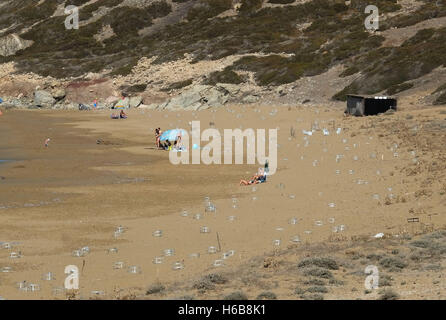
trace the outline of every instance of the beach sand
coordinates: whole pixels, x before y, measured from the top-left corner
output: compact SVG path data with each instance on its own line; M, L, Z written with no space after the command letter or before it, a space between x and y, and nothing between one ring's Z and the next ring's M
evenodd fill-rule
M66 299L61 291L66 277L64 270L66 265L76 265L80 272L78 298L115 298L119 289L142 290L154 282L180 283L198 275L217 270L230 270L253 258L290 245L298 237L297 245L350 241L356 237L371 237L382 232L387 237L444 227L446 223L444 181L434 177L444 173L444 168L429 170L437 157L444 157L444 130L433 134L428 149L418 137L428 133L428 124L443 120L446 116L438 112L441 108L398 112L394 114L360 118L344 117L342 109L258 106L230 106L216 110L165 112L131 109L126 120L110 120L110 110L78 111L6 111L0 119L0 159L13 159L0 165L0 264L0 296L7 299ZM189 121L200 120L202 132L212 124L218 130L241 128L278 129L278 170L265 184L241 187L239 181L250 177L264 164L176 165L170 164L168 152L154 149L154 128L190 128ZM17 290L17 282L39 284L39 291ZM205 212L205 196L217 207L216 212ZM73 252L87 246L90 252L81 257L73 257ZM311 130L316 120L319 127L311 136L304 135L301 130ZM41 280L48 271L54 275L55 280ZM408 224L407 218L420 218L420 224ZM174 249L174 256L165 256L164 249ZM115 238L115 231L121 225L125 231ZM223 260L223 254L233 251L233 255ZM218 253L208 253L209 247L215 247ZM43 144L47 137L51 139L47 148ZM209 233L200 232L201 227L208 227ZM159 238L153 234L157 230L163 231ZM323 136L323 127L331 133ZM162 263L153 263L157 256Z

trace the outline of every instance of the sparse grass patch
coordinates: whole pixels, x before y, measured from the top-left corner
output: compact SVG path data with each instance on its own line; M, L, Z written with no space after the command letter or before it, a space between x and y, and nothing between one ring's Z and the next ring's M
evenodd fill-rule
M426 239L439 239L446 238L446 230L440 230L424 236L423 238Z
M330 285L341 286L345 285L345 282L341 280L335 279L330 279L329 282Z
M334 278L332 272L326 269L315 267L313 268L308 268L303 270L303 274L306 276L311 276L319 278L330 279Z
M441 271L443 269L441 265L442 264L430 264L425 267L424 266L424 270L431 271Z
M211 282L217 284L224 284L228 282L228 279L224 276L222 274L216 273L212 273L203 277L203 279L209 280Z
M153 284L147 288L146 293L148 295L155 294L159 294L164 292L166 288L165 287L163 284L159 283L154 283L156 284Z
M407 263L402 260L402 259L395 257L386 257L380 260L380 265L392 272L395 271L400 271L406 267L407 267Z
M300 287L296 287L294 291L295 294L298 295L303 295L306 291L306 290Z
M246 294L241 291L236 291L227 295L222 299L227 300L248 300L248 298Z
M303 282L305 283L303 284L308 285L317 285L322 286L326 284L326 282L320 279L311 279Z
M183 296L182 296L174 298L174 300L195 300L195 297L192 295L185 295Z
M214 290L216 286L212 282L207 279L201 279L199 280L193 284L193 288L198 290L199 292L203 292L202 293L210 290Z
M382 275L382 273L379 277L379 286L385 287L388 286L392 286L392 277L388 275Z
M213 290L216 288L216 284L224 284L228 282L227 278L221 275L221 274L212 273L203 277L199 280L197 281L193 284L193 288L199 290L200 292L204 292L209 290Z
M382 300L395 300L399 299L399 295L394 290L390 289L384 289L379 291L380 296L379 299Z
M314 258L306 258L299 262L298 267L302 268L312 266L314 266L331 270L338 270L339 268L338 264L334 259L327 257L316 257Z
M382 259L382 255L376 254L372 253L374 254L370 254L365 257L370 260L378 261Z
M433 243L431 241L424 239L422 240L417 240L410 243L410 245L419 248L427 248L431 247Z
M313 286L306 289L307 292L316 293L327 293L328 291L328 289L324 286Z
M401 84L397 84L392 86L388 88L386 93L389 95L393 95L400 92L407 90L413 87L415 85L412 83L405 83Z
M305 294L301 296L302 299L307 300L324 300L324 296L322 294L316 293L314 294Z
M266 291L259 294L256 299L259 300L276 300L277 298L276 294L272 292L268 291Z
M409 257L409 259L415 262L422 262L422 261L427 259L430 258L430 255L426 252L422 250L414 250Z

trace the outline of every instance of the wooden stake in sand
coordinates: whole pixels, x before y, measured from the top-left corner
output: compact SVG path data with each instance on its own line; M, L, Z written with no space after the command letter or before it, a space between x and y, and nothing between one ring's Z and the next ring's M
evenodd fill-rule
M83 272L85 265L85 260L83 260L83 266L82 264L81 274L83 274Z
M220 253L221 249L221 246L218 232L216 233L218 245L218 250Z

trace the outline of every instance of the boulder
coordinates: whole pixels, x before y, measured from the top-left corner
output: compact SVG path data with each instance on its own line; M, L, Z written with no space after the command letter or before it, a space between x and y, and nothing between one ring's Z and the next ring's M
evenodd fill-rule
M143 100L141 96L134 96L136 97L131 97L129 100L129 104L130 108L136 108L141 105L142 101Z
M240 94L241 89L239 85L233 84L221 83L217 83L217 86L220 87L221 87L228 91L230 96L236 96L239 92Z
M52 94L47 91L42 90L38 90L34 92L34 104L37 106L44 108L50 108L54 105L56 101L53 97Z
M64 89L60 88L55 90L54 90L52 94L53 98L59 101L60 100L62 100L66 95L66 91Z
M253 103L257 102L260 98L259 96L253 95L251 94L246 96L242 99L243 104L244 103Z
M220 86L196 85L191 88L184 91L179 95L159 105L158 109L174 110L178 109L191 110L198 110L207 109L211 107L221 107L228 101L229 97L229 92L224 88Z
M200 93L206 102L209 107L220 107L224 105L228 100L229 98L229 94L228 90L227 90L222 87L211 87L206 89L201 92Z

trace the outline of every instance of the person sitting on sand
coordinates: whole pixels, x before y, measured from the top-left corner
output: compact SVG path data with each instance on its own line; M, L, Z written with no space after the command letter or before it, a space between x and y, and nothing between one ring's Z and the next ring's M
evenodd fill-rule
M127 117L127 115L122 109L119 116L121 119L126 119Z
M111 115L111 119L119 119L119 114L115 113L112 113Z
M175 141L175 145L176 149L181 150L182 148L182 134L181 130L180 130L177 136L177 140Z
M240 185L249 185L262 183L266 181L266 175L261 167L260 169L259 167L259 172L252 177L251 180L247 181L248 180L242 180L240 181Z
M161 146L160 139L162 132L160 128L156 128L155 131L155 135L156 143L155 143L157 148L161 148L165 149Z

